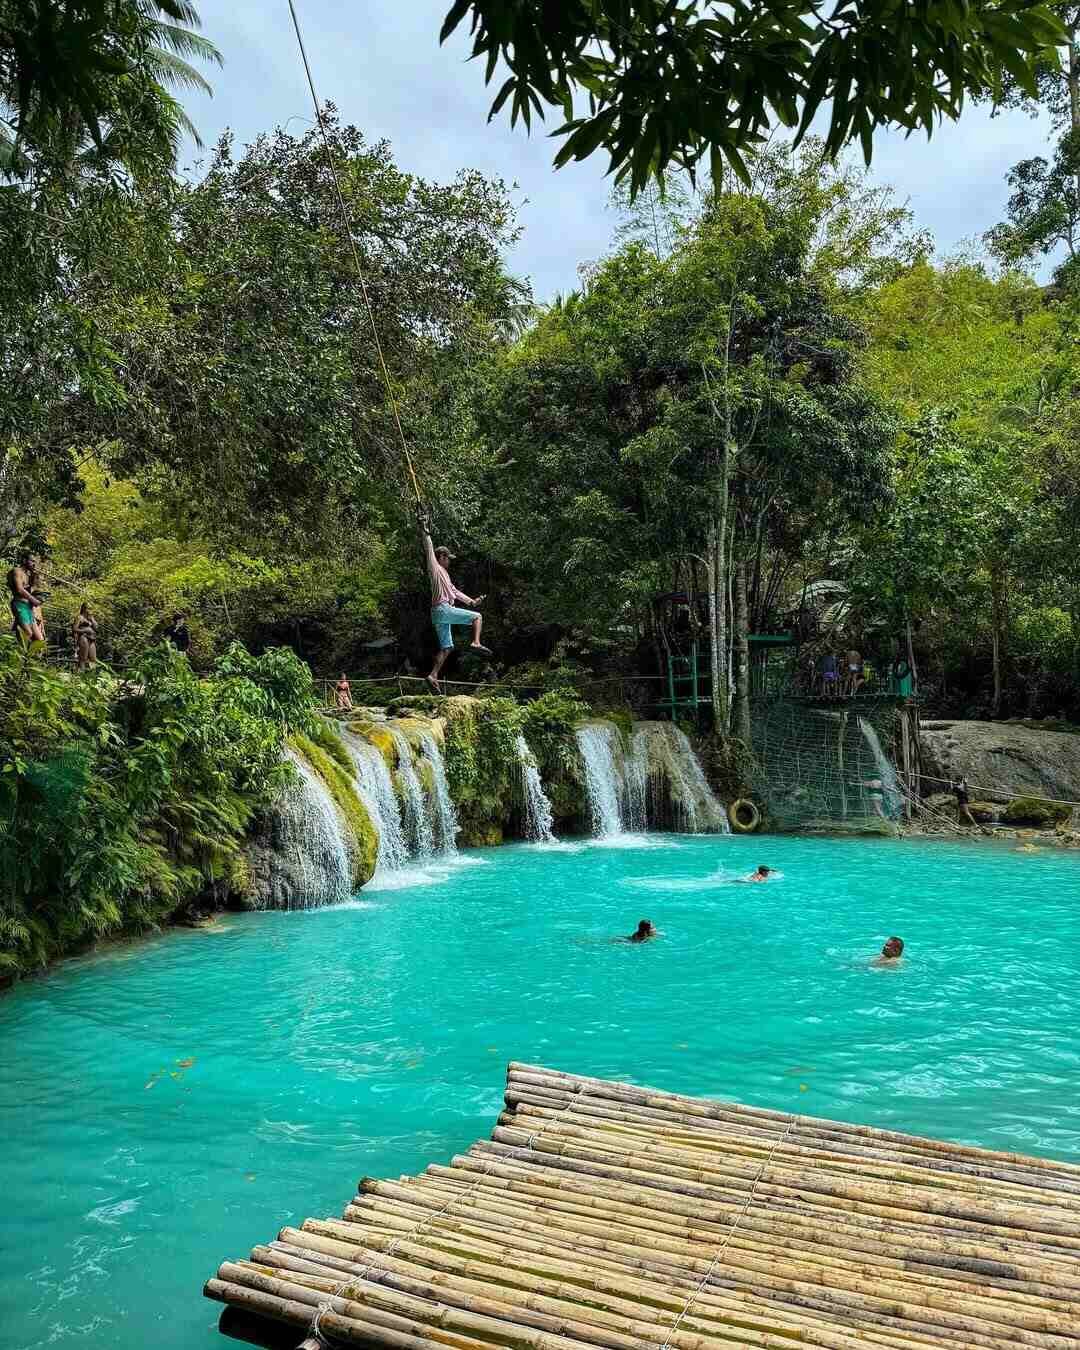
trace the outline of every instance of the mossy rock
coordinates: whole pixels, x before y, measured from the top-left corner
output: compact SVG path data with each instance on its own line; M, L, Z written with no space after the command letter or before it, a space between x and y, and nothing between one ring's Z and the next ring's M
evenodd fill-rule
M969 810L974 819L981 824L993 823L997 821L1002 809L999 804L983 801L974 801L969 804Z
M430 798L434 792L434 767L428 759L422 758L415 763L416 773L425 794Z
M1001 817L1002 821L1011 825L1020 825L1046 829L1065 824L1071 817L1072 807L1056 804L1032 797L1019 797L1010 801Z
M386 725L364 721L354 721L349 725L354 734L369 742L379 751L390 770L395 770L398 765L398 754L394 738Z
M344 822L352 869L352 885L359 887L369 881L375 870L378 848L378 834L367 809L356 791L351 772L347 773L329 751L306 736L298 735L291 738L294 748L304 756L326 786Z
M402 717L393 719L391 726L404 735L414 751L421 751L423 739L426 735L434 738L441 748L443 737L443 724L432 719L416 717Z
M464 826L459 834L458 843L464 847L493 847L504 843L504 833L501 825L491 822L481 822Z

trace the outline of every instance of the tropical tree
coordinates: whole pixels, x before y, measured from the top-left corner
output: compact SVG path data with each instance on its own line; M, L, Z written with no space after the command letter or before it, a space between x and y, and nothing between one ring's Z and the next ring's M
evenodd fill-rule
M764 7L746 2L701 4L696 0L566 0L556 6L539 0L509 5L502 0L455 0L442 26L443 41L467 20L472 23L472 56L483 59L488 83L504 67L509 71L492 104L492 117L509 103L512 122L543 116L545 105L559 109L565 119L555 134L564 139L555 165L606 151L611 169L636 191L672 164L693 174L705 160L719 183L725 163L748 181L747 152L759 146L777 124L805 134L822 107L830 108L826 146L832 156L856 138L870 160L874 129L886 125L930 133L941 118L956 118L969 96L1003 97L1008 84L1030 98L1038 97L1038 73L1055 68L1065 29L1051 6L1024 0L981 0L964 8L852 0L825 15L808 0L787 0Z
M200 24L197 7L188 0L73 0L61 5L42 0L0 0L0 169L15 178L74 168L155 176L172 167L182 134L198 135L173 90L211 89L193 61L221 64L221 57L215 46L196 31Z

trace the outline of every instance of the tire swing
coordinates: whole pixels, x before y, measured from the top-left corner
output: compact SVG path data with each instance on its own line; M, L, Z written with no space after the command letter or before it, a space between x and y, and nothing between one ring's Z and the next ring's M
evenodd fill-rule
M761 815L755 804L748 799L740 798L731 803L728 809L728 818L733 832L749 834L757 831L761 822Z

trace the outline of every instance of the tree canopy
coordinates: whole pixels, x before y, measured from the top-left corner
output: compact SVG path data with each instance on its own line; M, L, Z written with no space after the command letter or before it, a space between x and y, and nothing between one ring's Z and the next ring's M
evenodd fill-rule
M940 118L956 118L969 98L1003 99L1008 89L1033 99L1058 65L1057 47L1065 42L1065 28L1054 6L1023 0L991 0L958 8L947 4L897 4L876 0L845 0L826 13L807 0L786 0L765 7L744 1L701 4L696 0L577 0L507 4L502 0L455 0L442 25L443 41L467 20L471 23L473 56L484 61L489 84L503 66L509 71L492 104L492 117L508 104L513 122L544 116L544 105L558 109L565 119L553 134L564 139L555 165L605 152L611 170L637 190L672 165L694 173L704 161L719 183L724 163L749 180L745 156L779 125L804 136L820 111L828 109L827 150L833 156L855 139L869 162L874 130L885 125L931 133Z

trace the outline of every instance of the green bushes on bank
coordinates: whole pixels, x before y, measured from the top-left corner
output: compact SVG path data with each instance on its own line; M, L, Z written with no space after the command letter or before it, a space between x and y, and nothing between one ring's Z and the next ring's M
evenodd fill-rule
M198 679L185 658L164 645L150 650L122 682L101 669L79 677L47 667L12 638L0 638L0 973L19 974L98 938L151 927L208 891L220 894L239 886L243 871L242 836L255 811L273 799L292 771L281 759L287 736L316 726L311 672L289 650L273 649L256 659L236 644L228 649L207 678Z

